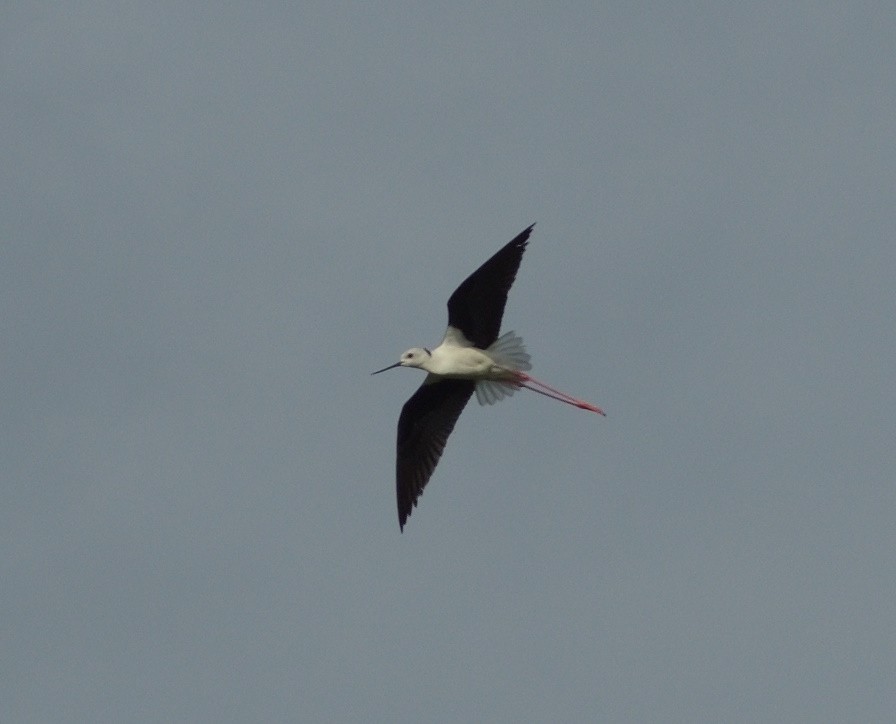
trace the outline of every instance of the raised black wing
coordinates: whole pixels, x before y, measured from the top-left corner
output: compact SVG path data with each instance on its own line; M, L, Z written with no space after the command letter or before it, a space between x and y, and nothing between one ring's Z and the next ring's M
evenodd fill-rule
M508 293L514 281L534 223L513 239L474 272L454 291L448 302L449 325L459 330L476 348L485 349L497 339L499 332Z
M402 530L411 512L440 459L448 438L453 429L460 414L473 393L475 385L474 381L454 379L443 379L437 382L425 382L404 405L398 423L396 477L397 502L399 522Z

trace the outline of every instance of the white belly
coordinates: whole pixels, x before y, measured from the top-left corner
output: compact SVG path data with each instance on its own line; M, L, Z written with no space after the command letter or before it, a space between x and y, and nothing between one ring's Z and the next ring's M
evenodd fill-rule
M497 366L489 356L479 349L471 347L462 347L442 345L432 351L432 358L427 371L444 377L466 379L501 379L505 377L507 371Z

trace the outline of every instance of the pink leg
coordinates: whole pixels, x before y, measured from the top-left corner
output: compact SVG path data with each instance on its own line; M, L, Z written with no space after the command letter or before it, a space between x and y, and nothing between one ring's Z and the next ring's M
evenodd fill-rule
M592 404L566 394L544 383L537 380L524 372L517 372L517 381L520 386L546 396L582 409L588 410L606 417L606 414L600 408Z

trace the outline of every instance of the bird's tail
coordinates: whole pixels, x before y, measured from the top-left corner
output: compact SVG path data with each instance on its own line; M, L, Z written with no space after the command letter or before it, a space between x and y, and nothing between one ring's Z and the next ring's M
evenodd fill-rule
M514 331L509 331L500 337L484 351L500 366L512 371L531 370L530 357L525 348L522 338L516 335Z
M522 338L516 335L513 331L508 331L485 350L495 363L501 367L513 372L531 369L530 356L526 351ZM516 378L505 380L477 380L475 388L477 399L480 405L491 405L507 396L512 395L520 386Z

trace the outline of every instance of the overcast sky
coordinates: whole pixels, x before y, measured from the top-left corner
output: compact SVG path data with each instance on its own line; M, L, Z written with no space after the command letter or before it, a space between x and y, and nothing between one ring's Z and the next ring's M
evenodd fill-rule
M251 3L7 2L0 25L0 326L0 482L0 721L332 721L885 722L896 709L896 11L886 3L558 3ZM503 320L526 339L537 377L604 407L606 420L525 392L490 408L469 404L404 534L399 534L394 491L395 426L401 406L423 379L416 369L369 377L410 346L438 344L445 327L447 297L465 276L532 221L537 223Z

